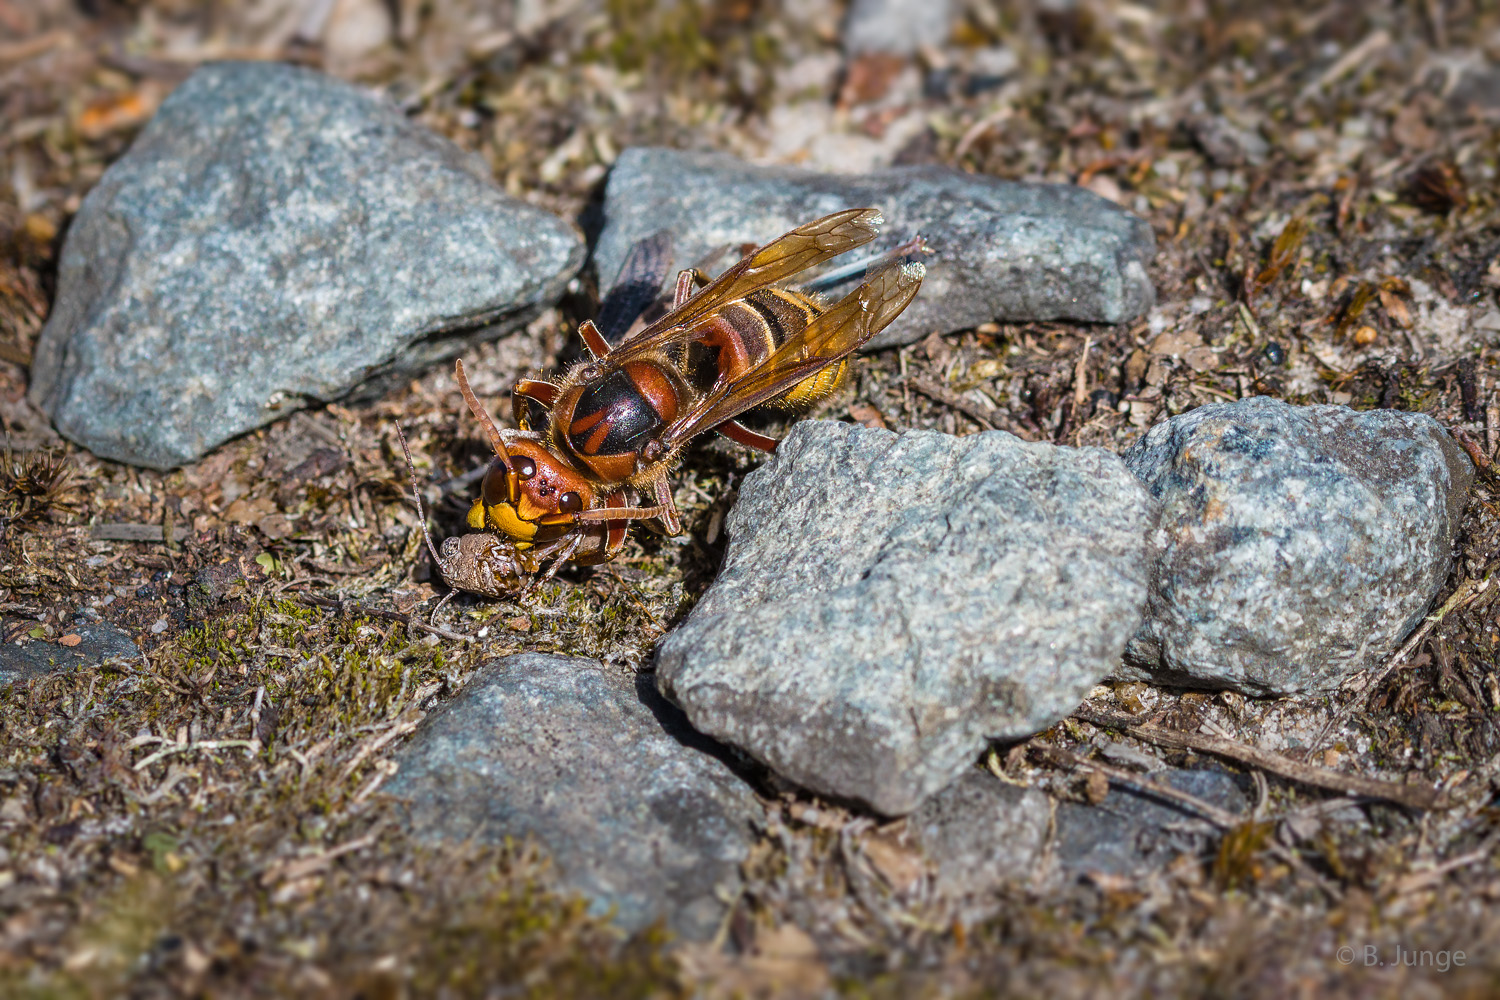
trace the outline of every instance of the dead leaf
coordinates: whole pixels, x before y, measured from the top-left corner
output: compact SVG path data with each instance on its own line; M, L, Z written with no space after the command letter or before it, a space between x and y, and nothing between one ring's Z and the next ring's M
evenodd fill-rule
M1300 216L1294 216L1285 225L1275 241L1268 255L1266 267L1256 275L1247 291L1247 296L1252 297L1272 284L1290 267L1294 265L1309 228L1306 219Z
M891 85L907 64L903 57L889 53L876 52L857 57L850 62L839 97L840 104L846 107L878 100L888 92Z
M1427 150L1436 145L1438 138L1436 131L1429 126L1426 119L1426 110L1422 102L1413 101L1405 105L1395 116L1392 122L1390 132L1392 138L1402 145L1412 149Z
M857 403L850 406L848 410L850 417L863 426L869 428L888 429L888 425L879 409L872 405Z
M1382 288L1379 293L1381 303L1389 317L1396 323L1404 329L1411 329L1413 324L1411 313L1405 301L1392 291Z
M1203 340L1197 332L1192 330L1169 330L1157 336L1150 344L1151 353L1178 357L1183 356L1189 351L1203 346Z
M225 520L235 523L246 524L254 524L275 512L276 508L273 500L267 496L251 500L243 498L236 499L224 512L223 516Z
M1217 367L1218 357L1211 347L1202 346L1190 349L1183 356L1184 362L1193 370L1201 373L1211 371Z
M1102 173L1096 173L1080 186L1098 196L1114 203L1123 205L1127 202L1127 197L1116 180L1112 176Z
M953 349L939 332L933 332L922 341L921 346L928 360L941 370L946 368L953 355Z
M287 538L293 533L293 523L285 514L270 514L256 522L256 528L269 538L276 540Z
M59 644L68 647L74 647L78 645L82 642L82 637L77 634L71 633L61 637L57 640Z
M113 132L139 125L151 116L160 102L161 96L155 87L145 86L127 92L106 94L94 99L79 114L75 124L77 131L87 139L98 139Z
M1157 387L1165 386L1170 374L1169 363L1165 362L1162 357L1154 357L1151 362L1145 374L1144 380L1146 385Z
M1150 357L1146 351L1138 348L1128 358L1124 366L1125 384L1128 391L1136 391L1143 385L1150 361Z
M756 935L755 950L762 955L787 959L797 959L816 958L819 953L816 943L808 933L793 923L787 922L771 930Z
M755 946L756 955L751 960L754 971L774 986L777 995L813 996L822 994L829 986L829 973L820 958L817 945L809 934L794 924L787 922L772 930L756 935Z

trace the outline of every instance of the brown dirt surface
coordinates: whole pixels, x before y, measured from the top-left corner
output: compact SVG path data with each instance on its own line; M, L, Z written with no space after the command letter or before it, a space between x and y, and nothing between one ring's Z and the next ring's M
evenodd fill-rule
M1030 5L964 0L952 46L906 61L841 64L838 5L769 0L485 4L469 1L0 0L0 422L10 449L0 464L0 606L6 642L64 643L81 608L128 631L141 659L17 683L0 705L0 992L14 996L238 996L1057 995L1493 995L1500 975L1500 874L1494 863L1500 786L1497 444L1500 322L1500 8L1477 0L1244 5L1188 0ZM529 847L417 849L393 826L380 789L404 735L484 660L513 651L559 651L637 668L711 580L725 543L717 526L753 456L720 443L694 447L672 483L688 529L681 545L635 532L620 560L568 571L523 602L456 600L442 625L465 642L410 626L433 599L392 421L406 425L421 474L448 487L434 519L456 532L486 449L447 371L434 372L380 403L312 410L232 442L194 466L162 475L104 462L60 440L25 398L27 364L53 295L61 239L81 199L169 90L200 62L222 58L292 59L380 89L426 125L484 156L506 190L572 218L597 202L609 162L633 143L705 148L818 166L930 161L999 177L1082 184L1142 215L1155 227L1158 310L1134 325L992 324L856 360L850 387L819 415L968 434L992 425L1029 439L1120 448L1157 420L1210 401L1256 395L1425 411L1455 430L1482 467L1439 621L1373 685L1323 698L1264 700L1130 684L1103 685L1078 717L987 761L996 774L1078 801L1115 793L1085 766L1104 736L1181 767L1208 757L1131 735L1136 723L1216 735L1338 772L1442 787L1450 807L1425 813L1358 799L1356 823L1324 822L1349 799L1249 764L1259 802L1211 858L1186 857L1146 876L1014 889L974 923L890 873L909 869L898 834L790 789L764 788L774 820L745 868L746 888L714 946L675 947L657 930L629 938L551 889L545 860ZM492 411L520 373L553 370L577 356L572 332L597 302L589 284L520 333L465 359ZM998 81L966 69L975 54L1004 43L1019 69ZM122 524L150 541L104 538Z

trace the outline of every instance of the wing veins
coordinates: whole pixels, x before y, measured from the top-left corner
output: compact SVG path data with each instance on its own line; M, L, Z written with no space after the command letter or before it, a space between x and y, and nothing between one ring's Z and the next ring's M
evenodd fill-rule
M768 401L819 370L838 361L862 346L888 325L905 308L919 289L925 270L919 262L888 267L834 305L778 349L751 373L710 393L671 428L666 443L674 448L702 432Z
M621 364L638 356L695 336L694 322L728 302L737 300L868 242L875 237L881 218L877 209L846 209L797 228L746 256L712 281L679 308L669 313L611 352L606 360L612 365Z

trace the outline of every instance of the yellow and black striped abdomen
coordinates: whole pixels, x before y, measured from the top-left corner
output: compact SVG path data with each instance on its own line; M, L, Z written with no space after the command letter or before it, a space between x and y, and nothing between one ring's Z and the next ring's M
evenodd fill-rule
M747 374L790 338L802 332L823 310L815 298L805 293L786 289L768 288L758 290L743 298L727 303L701 325L708 331L688 347L686 369L690 382L701 391L707 392L716 385L737 380ZM805 408L833 391L840 385L847 370L847 362L839 361L794 386L772 403L796 409Z

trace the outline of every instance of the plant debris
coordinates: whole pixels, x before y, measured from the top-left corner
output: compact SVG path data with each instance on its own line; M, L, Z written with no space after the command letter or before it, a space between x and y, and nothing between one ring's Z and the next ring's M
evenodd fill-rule
M765 779L772 815L744 869L744 886L714 944L675 947L658 928L629 937L550 886L546 859L530 846L419 848L392 823L383 787L405 734L489 658L519 651L564 652L638 670L717 573L724 513L755 457L720 442L694 446L671 483L687 529L680 542L633 531L622 558L594 569L567 569L523 601L453 600L435 631L417 625L436 598L391 421L402 420L441 532L457 533L487 451L447 371L433 371L378 402L329 403L231 441L194 466L159 474L105 462L60 441L25 399L27 364L52 300L62 236L81 201L164 95L202 61L275 57L320 68L386 94L416 120L481 156L508 191L568 218L586 217L619 150L636 144L722 149L755 160L857 172L875 163L935 163L1010 179L1076 183L1148 219L1157 237L1156 308L1135 325L993 324L854 359L851 382L820 413L967 435L993 426L1027 439L1120 449L1157 421L1208 402L1252 396L1426 412L1451 428L1483 469L1500 455L1500 264L1499 12L1480 3L1281 3L1250 12L1197 3L957 4L949 43L900 58L843 59L839 5L762 0L506 5L431 3L0 3L0 426L10 450L0 464L0 607L6 644L66 644L90 620L127 631L142 655L15 682L0 711L0 980L5 995L493 995L497 984L529 996L1099 994L1479 995L1500 973L1500 894L1495 797L1500 788L1499 498L1492 470L1474 487L1451 576L1431 616L1382 670L1330 698L1270 699L1115 682L1096 688L1086 712L988 758L989 774L1077 802L1146 777L1098 759L1107 743L1180 768L1221 756L1256 783L1252 818L1225 824L1217 848L1136 877L1104 875L1001 889L976 920L911 877L893 828ZM555 309L469 357L475 390L494 412L517 375L557 369L577 356L576 324L597 306L587 278Z

